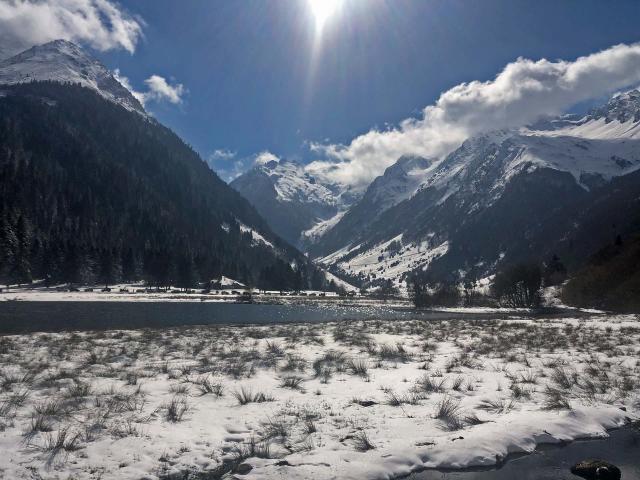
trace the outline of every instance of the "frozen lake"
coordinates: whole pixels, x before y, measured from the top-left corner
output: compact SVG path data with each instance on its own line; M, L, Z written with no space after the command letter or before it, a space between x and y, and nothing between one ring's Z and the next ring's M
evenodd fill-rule
M316 322L351 319L357 320L372 319L406 319L420 317L434 320L465 317L469 314L438 312L416 312L409 309L402 309L384 305L338 305L330 303L280 304L247 304L212 302L162 302L56 301L10 301L0 303L0 333L22 333L38 331L84 330L130 328L152 328L187 325L244 324L260 324L302 322ZM491 314L491 318L496 318L497 314ZM473 317L483 317L481 313Z

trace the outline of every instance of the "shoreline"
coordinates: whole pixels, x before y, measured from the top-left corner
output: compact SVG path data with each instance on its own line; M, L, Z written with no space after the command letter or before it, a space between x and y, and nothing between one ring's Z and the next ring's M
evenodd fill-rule
M430 474L456 474L456 478L464 479L467 474L475 480L476 474L485 474L490 477L492 473L498 472L520 460L529 459L533 462L536 455L548 453L557 454L564 449L570 449L582 446L593 446L598 442L619 442L615 435L627 433L640 439L640 424L638 420L630 420L626 424L606 429L606 436L587 436L559 442L545 442L537 443L535 449L530 452L512 452L492 466L482 466L458 468L425 468L400 476L394 477L394 480L431 480ZM616 461L606 456L602 459L615 465ZM640 477L622 476L626 480L638 480ZM555 466L560 472L560 465ZM570 473L567 468L566 474ZM585 458L590 457L586 454Z

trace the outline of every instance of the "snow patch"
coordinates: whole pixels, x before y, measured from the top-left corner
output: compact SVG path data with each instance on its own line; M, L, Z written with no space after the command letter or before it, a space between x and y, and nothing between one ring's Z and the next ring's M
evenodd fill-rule
M308 240L313 243L317 241L336 225L342 218L346 214L347 210L344 210L339 212L334 216L328 219L319 221L311 228L307 230L302 232L302 237Z
M391 280L399 286L405 288L402 281L405 274L419 268L426 270L433 260L446 254L450 246L447 241L437 244L434 240L434 236L430 235L424 240L418 243L414 242L403 244L403 235L401 234L346 260L342 259L358 248L342 249L317 261L322 265L333 265L349 275L387 279Z
M240 222L238 222L241 232L246 233L250 233L252 237L254 244L259 244L261 243L273 249L275 249L274 245L258 232L251 228L245 225Z

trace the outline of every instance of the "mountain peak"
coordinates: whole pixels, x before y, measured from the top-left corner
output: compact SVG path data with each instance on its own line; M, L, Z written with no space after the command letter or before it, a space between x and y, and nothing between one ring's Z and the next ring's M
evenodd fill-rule
M52 81L62 83L74 83L93 90L103 97L128 109L139 113L146 114L141 104L112 74L107 68L81 47L69 41L60 39L40 45L34 46L14 56L0 62L0 84L10 85L38 81Z
M433 161L417 155L403 155L392 165L387 168L384 173L384 176L389 176L406 175L411 171L420 169L423 170L429 168Z
M63 39L57 39L44 44L38 45L33 47L28 50L49 50L56 51L73 55L86 55L86 52L80 47L76 44L70 41Z
M622 123L632 120L634 122L640 121L640 90L634 89L614 96L604 105L594 109L590 112L590 116L595 119L605 118L607 123L616 120Z

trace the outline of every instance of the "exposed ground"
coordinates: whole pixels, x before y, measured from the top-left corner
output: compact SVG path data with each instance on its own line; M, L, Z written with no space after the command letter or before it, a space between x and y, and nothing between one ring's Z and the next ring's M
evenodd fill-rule
M224 477L308 479L391 478L422 468L496 465L511 452L532 451L538 443L606 435L606 429L621 425L640 414L640 319L629 316L542 320L377 321L235 327L200 327L153 330L0 336L0 477L34 479L149 479L190 478L213 479Z

